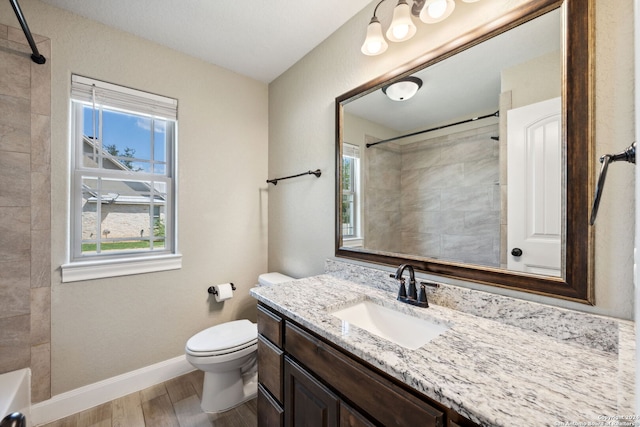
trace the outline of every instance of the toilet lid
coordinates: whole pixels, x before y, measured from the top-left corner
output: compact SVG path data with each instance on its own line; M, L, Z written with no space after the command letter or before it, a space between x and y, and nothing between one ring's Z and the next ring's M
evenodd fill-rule
M209 353L232 349L238 347L244 347L249 343L257 339L257 325L245 319L223 323L204 330L196 334L188 340L186 345L187 349L193 352L204 352Z
M294 278L290 277L278 272L271 272L269 273L264 273L259 275L258 279L258 283L263 286L267 286L281 283L288 282L295 280Z

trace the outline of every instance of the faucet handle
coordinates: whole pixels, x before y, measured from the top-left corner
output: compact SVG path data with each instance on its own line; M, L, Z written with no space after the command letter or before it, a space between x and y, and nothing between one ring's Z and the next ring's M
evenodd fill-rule
M424 303L424 307L429 307L429 306L426 293L426 288L424 282L421 282L420 290L418 296L417 301L418 299L418 303Z
M440 286L441 285L435 282L427 281L420 281L420 284L426 286L428 286L434 288L439 288Z
M400 286L398 294L398 299L406 299L407 297L407 291L405 285L405 280L406 279L403 278L399 279L400 285Z

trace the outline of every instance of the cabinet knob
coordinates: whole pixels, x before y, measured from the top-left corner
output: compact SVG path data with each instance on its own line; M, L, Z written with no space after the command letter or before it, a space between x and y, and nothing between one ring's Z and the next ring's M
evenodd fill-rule
M511 252L511 256L512 255L516 257L520 257L523 253L523 251L519 248L513 248Z

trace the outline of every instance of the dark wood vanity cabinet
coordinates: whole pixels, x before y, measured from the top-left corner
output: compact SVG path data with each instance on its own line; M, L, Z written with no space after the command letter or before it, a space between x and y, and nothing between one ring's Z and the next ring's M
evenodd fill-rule
M259 381L258 402L258 426L359 427L383 426L460 427L478 427L456 413L425 397L418 395L403 384L368 366L281 315L260 304L258 310L258 377Z
M261 306L258 306L257 320L258 324L258 379L259 383L258 387L257 406L260 427L284 427L284 390L283 386L284 370L284 352L282 348L282 337L284 320L279 316Z

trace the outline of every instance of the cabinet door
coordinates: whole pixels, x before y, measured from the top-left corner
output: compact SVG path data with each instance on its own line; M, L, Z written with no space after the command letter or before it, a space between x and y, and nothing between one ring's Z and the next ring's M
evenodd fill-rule
M285 427L338 427L338 412L339 402L337 397L329 390L288 357L285 357L284 367L285 377Z
M341 401L340 404L340 427L374 427L374 425L370 422L362 415L354 409L349 406Z

